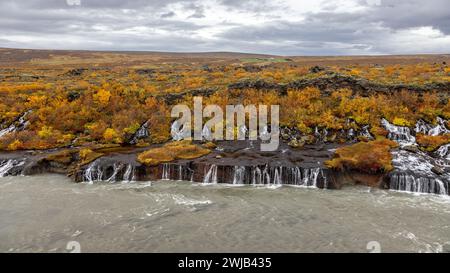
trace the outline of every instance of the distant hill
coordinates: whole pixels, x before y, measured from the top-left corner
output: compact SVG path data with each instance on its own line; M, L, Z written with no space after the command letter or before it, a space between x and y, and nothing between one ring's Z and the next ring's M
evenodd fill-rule
M282 56L259 54L231 52L209 52L187 53L143 51L94 51L72 50L44 50L0 48L0 66L13 66L14 64L71 65L106 65L110 64L135 66L162 63L202 63L209 64L213 63L266 62L289 61L301 65L372 65L430 63L450 63L450 55L441 54L419 55L391 55L369 56Z

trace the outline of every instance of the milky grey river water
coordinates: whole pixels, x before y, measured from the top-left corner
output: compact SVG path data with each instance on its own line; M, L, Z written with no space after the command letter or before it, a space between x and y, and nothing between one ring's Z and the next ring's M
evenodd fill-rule
M416 195L357 187L337 191L286 187L279 188L218 186L214 185L205 186L188 182L158 182L75 184L65 177L56 175L44 175L29 177L12 177L0 178L0 252L67 252L68 245L79 244L81 252L369 252L375 249L384 252L450 252L450 200L446 197L427 195Z

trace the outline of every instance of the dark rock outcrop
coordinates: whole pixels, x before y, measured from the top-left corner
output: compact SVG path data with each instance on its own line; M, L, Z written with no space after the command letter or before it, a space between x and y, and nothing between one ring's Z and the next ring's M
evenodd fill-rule
M75 68L77 69L72 69L65 73L64 75L67 76L73 77L80 76L86 71L88 70L85 68Z

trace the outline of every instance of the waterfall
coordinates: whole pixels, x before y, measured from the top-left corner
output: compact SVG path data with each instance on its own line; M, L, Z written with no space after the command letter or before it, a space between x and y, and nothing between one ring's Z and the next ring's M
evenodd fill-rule
M29 123L26 119L27 115L31 113L31 109L23 114L14 122L8 127L2 130L0 130L0 138L7 134L14 132L21 131L25 129L29 124Z
M111 163L107 161L103 161L99 159L91 163L84 171L82 181L91 183L103 181L111 183L118 182L132 182L136 180L135 173L135 168L132 164L128 164L120 162Z
M328 180L326 175L324 174L323 169L320 171L323 178L323 189L328 189ZM316 180L316 184L317 186L317 182Z
M319 172L322 170L319 168L314 168L312 169L304 169L303 174L302 182L301 186L303 186L317 188L317 183Z
M253 168L252 173L252 183L253 185L257 185L264 184L263 177L261 170L258 166L257 166Z
M179 165L178 168L179 177L178 180L181 181L183 180L183 169L182 165Z
M347 139L350 140L351 140L355 137L355 133L353 128L350 128L348 131L347 135Z
M192 168L191 170L189 166L168 163L164 163L163 165L162 163L162 173L161 180L166 180L164 181L171 180L186 181L188 180L193 181L194 177L194 174Z
M358 135L362 137L366 138L370 140L371 139L373 139L373 137L370 132L369 129L370 126L368 125L361 127L361 130Z
M263 141L266 141L270 140L271 136L271 135L268 130L268 126L264 126L262 130L259 135L260 135L260 139Z
M164 163L162 167L163 167L162 176L161 180L170 180L170 164L166 163Z
M9 175L13 175L10 172L12 169L23 165L25 164L25 160L22 160L10 159L8 160L4 160L0 161L0 177L4 177Z
M437 119L437 125L431 129L428 133L428 135L435 136L446 134L450 133L450 132L446 127L446 121L443 119L439 117Z
M390 123L385 119L383 118L381 123L384 128L389 132L388 134L388 138L395 141L400 142L398 143L406 145L411 144L415 144L416 140L414 136L411 134L411 130L407 127L403 127L394 125Z
M432 126L425 122L425 121L421 119L417 121L415 128L415 132L417 133L421 133L427 135L428 135L428 133L432 128Z
M150 136L149 130L148 129L149 125L149 121L148 121L141 125L141 126L135 133L130 142L128 143L132 145L133 145L137 144L140 139L144 139Z
M232 184L236 185L240 185L244 184L245 180L244 181L245 177L246 168L243 166L235 166L234 169L234 175Z
M450 144L448 144L441 146L436 152L436 154L442 158L444 158L450 160L450 154L449 152Z
M114 163L113 168L113 172L111 176L107 179L107 182L116 182L117 180L117 175L119 172L123 167L123 165L118 163Z
M437 125L435 126L432 125L427 123L423 120L421 120L417 121L415 128L415 132L425 134L425 135L436 136L445 134L450 133L450 130L447 129L446 124L447 121L439 117L437 119Z
M242 137L245 138L247 134L248 130L246 126L245 125L241 125L239 129L239 132Z
M420 177L416 177L410 174L404 173L394 173L390 175L390 181L389 188L392 190L415 193L427 193L443 195L448 195L448 182L443 182L442 180L435 178ZM445 185L445 184L447 184L447 189Z
M273 182L274 185L282 185L283 181L282 183L282 167L277 167L276 169L275 167Z
M126 182L131 182L135 181L135 169L133 165L129 164L128 164L124 174L123 177L123 181Z
M319 130L317 126L315 128L314 134L316 138L320 141L325 141L328 135L328 131L325 127L322 131L322 134Z
M185 134L186 134L185 130L184 125L181 125L177 119L172 125L171 128L171 133L173 140L178 141L182 140L185 138ZM190 133L191 132L186 132L188 133Z
M84 172L84 181L92 183L96 181L102 181L103 179L103 172L97 161L93 161Z
M203 127L202 134L202 138L207 141L212 141L213 139L211 129L207 126L206 125Z
M215 164L211 165L209 169L204 177L203 183L208 184L216 184L218 183L217 174L217 165L213 165Z

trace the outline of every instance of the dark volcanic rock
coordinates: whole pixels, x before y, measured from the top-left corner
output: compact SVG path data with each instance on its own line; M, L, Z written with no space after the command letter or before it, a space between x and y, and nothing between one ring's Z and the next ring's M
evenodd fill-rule
M318 66L313 66L315 67L311 67L309 71L312 73L318 73L325 70L325 68Z
M88 70L84 68L76 68L78 69L74 69L70 70L63 75L67 76L80 76L86 71Z
M172 94L168 94L158 97L162 99L166 102L166 103L171 104L175 103L178 100L182 99L185 95L200 96L209 97L217 91L217 89L207 88L203 89L196 89L184 92L176 93Z
M150 76L155 73L156 70L154 69L136 69L135 72L140 75L148 75Z
M258 80L254 81L248 80L230 84L228 87L231 90L236 90L247 89L251 88L259 90L274 90L278 91L281 95L286 95L287 93L287 86L285 85L277 84L273 83L269 83L263 80Z

